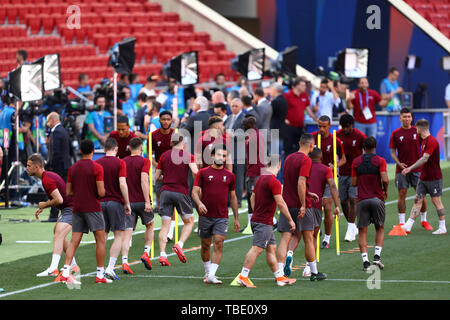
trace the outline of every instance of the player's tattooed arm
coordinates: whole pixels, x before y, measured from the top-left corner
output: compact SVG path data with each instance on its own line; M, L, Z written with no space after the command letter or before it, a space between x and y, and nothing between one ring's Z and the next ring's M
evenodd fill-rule
M407 168L402 171L402 174L405 175L410 172L424 165L428 160L430 156L428 153L424 153L422 157L418 160L411 166Z

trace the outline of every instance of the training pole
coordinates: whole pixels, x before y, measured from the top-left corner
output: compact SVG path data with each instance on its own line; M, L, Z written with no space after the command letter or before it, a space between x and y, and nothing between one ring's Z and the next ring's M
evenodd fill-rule
M321 223L319 226L319 230L317 235L316 252L316 259L318 263L320 260L320 229ZM318 139L317 146L320 150L321 148L321 136L322 135L318 134ZM322 212L324 212L324 208L322 206Z
M173 243L177 244L178 242L179 235L178 218L178 213L176 208L174 208L174 221L175 225L174 234L174 238L175 242ZM174 132L177 133L178 133L178 128L175 128ZM175 114L176 116L178 115L176 114Z
M337 154L336 135L336 130L333 130L333 156L334 164L333 162L334 168L334 178L336 186L337 189L338 187L337 168ZM340 251L339 232L339 218L337 215L335 219L336 233L336 251L337 255L340 255Z
M117 129L117 77L118 75L116 71L114 71L113 78L113 91L114 97L113 104L114 108L113 113L113 126L115 132Z
M148 158L150 162L149 181L149 192L151 205L153 205L153 183L152 164L152 134L153 133L149 132L148 139ZM154 256L154 238L151 244L151 258L155 257Z

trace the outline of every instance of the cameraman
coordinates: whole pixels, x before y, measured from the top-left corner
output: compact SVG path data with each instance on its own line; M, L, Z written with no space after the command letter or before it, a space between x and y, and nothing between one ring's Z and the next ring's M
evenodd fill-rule
M105 110L106 106L106 97L102 95L98 95L94 100L95 106L94 110L88 113L85 122L88 126L87 139L93 140L95 149L101 149L105 142L108 136L106 132L105 134L104 121L105 117L112 117L111 113Z

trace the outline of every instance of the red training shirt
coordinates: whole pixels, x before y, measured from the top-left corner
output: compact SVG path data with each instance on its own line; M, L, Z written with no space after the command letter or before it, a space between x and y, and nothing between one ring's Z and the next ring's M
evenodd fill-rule
M334 165L333 152L333 134L329 132L328 138L323 138L325 137L321 136L321 141L322 159L322 163L327 166L331 163L332 164ZM343 157L342 156L344 151L343 150L342 143L340 139L336 137L336 149L337 155L339 159L336 159L338 163L338 160ZM318 146L318 136L319 132L318 131L311 133L314 137L315 142L315 146Z
M307 194L309 189L308 182L311 172L312 160L302 152L296 152L289 155L285 160L283 170L283 183L284 181L283 190L283 197L286 203L289 208L300 208L301 206L300 200L298 194L297 188L298 182L298 178L302 176L307 178L306 185L306 193L305 197L306 201L306 205L305 208L311 208L312 206L311 201Z
M373 198L378 198L383 201L385 200L382 188L382 183L380 173L382 172L386 172L386 160L378 155L365 154L358 157L353 161L352 170L352 177L357 177L358 201ZM363 165L363 161L366 157L367 160L371 155L370 164L371 172L367 173L358 173L358 168Z
M96 181L104 181L104 174L103 167L90 159L81 159L69 168L67 182L72 184L73 202L73 213L81 213L100 212L102 211L98 197Z
M129 156L123 159L126 165L127 175L127 181L128 191L130 203L134 203L145 202L143 191L141 185L141 173L145 173L149 174L150 170L150 159L137 155L135 156Z
M274 175L269 173L264 174L260 175L256 182L253 192L255 195L255 208L254 208L251 220L253 222L262 223L268 225L273 225L273 219L276 209L276 202L274 197L277 195L281 195L282 187L280 181L278 181Z
M245 139L246 155L246 163L247 165L246 176L254 178L261 175L261 169L265 167L264 163L265 151L264 139L263 136L259 130L255 128L256 129L251 130L249 134Z
M228 209L227 204L229 192L235 190L235 175L231 172L224 168L220 169L215 169L211 166L199 170L195 179L194 186L197 186L201 188L201 200L207 209L206 217L217 218L228 218Z
M117 141L118 145L118 151L117 156L121 159L131 155L131 152L129 148L129 143L131 139L137 137L134 133L135 132L130 132L128 136L129 137L123 138L119 137L119 135L117 131L112 131L108 136L113 138Z
M196 163L193 155L181 149L173 149L167 151L163 153L158 164L157 169L162 170L163 178L163 185L161 191L169 191L181 193L189 196L188 176L189 172L189 163Z
M408 167L414 164L420 157L420 141L419 137L417 133L417 128L413 126L409 129L405 129L401 127L393 131L390 138L389 148L397 150L397 157L401 163L405 163ZM401 173L402 169L397 165L396 168L396 173ZM420 168L418 168L411 172L420 172Z
M53 172L49 171L44 171L42 177L42 185L45 191L48 198L53 200L51 194L54 190L58 189L58 190L61 195L63 199L63 203L57 207L60 211L61 210L68 207L72 207L72 198L66 195L66 185L63 179L57 174Z
M163 134L160 129L158 129L152 132L152 150L155 154L155 158L156 162L159 162L159 160L162 154L168 150L172 149L171 143L171 139L173 132L174 134L174 129L170 128L170 132L167 134Z
M336 133L337 137L341 142L346 159L346 163L339 168L339 176L351 176L351 171L353 160L357 157L363 153L363 143L367 136L358 129L353 128L352 132L347 136L342 129L338 130Z
M111 201L115 201L123 204L125 203L120 189L119 178L122 177L127 177L127 172L126 165L124 161L116 157L112 156L105 156L95 161L102 166L104 171L105 191L105 196L101 200L102 202Z
M423 140L422 139L421 152L422 150L421 157L425 152L431 156L426 163L422 167L421 175L419 180L425 181L429 181L438 180L442 179L442 174L440 166L440 153L439 144L437 140L431 135Z
M327 184L328 179L333 179L333 171L327 166L319 162L312 162L311 171L312 173L309 180L309 191L318 195L320 201L316 202L312 202L312 207L317 209L322 210L322 198Z

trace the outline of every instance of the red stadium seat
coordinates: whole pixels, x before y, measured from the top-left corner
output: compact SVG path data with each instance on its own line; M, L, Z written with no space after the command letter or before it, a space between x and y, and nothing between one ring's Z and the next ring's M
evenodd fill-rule
M186 43L188 42L195 41L195 38L193 33L187 32L178 32L177 35L179 41L186 42Z
M146 14L146 17L147 15L149 21L153 22L157 22L160 23L164 21L163 16L161 13L157 12L151 12Z
M161 23L163 30L163 31L176 33L178 31L178 27L175 23L171 22L163 22Z
M15 24L18 16L19 11L17 7L15 5L7 4L9 5L4 5L4 7L6 10L6 15L8 18L8 24Z
M178 14L179 13L173 12L164 12L162 13L164 21L173 22L177 22L181 19L180 18Z
M149 31L159 33L163 31L162 25L159 23L153 22L151 22L146 24L148 28Z
M144 8L146 12L161 12L162 9L160 4L155 2L147 2L144 4Z
M172 43L176 41L177 39L177 37L175 33L171 32L162 32L161 35L161 40L164 42L168 42Z
M134 2L127 2L126 5L127 11L132 12L142 12L142 5Z
M51 7L50 7L46 4L44 3L40 3L42 4L31 4L38 8L40 14L51 14Z
M208 44L208 49L212 51L218 52L222 50L225 50L225 46L223 42L217 41L209 41Z
M147 40L152 43L160 43L162 40L161 33L152 32L148 32L147 35Z
M39 32L41 28L41 21L39 16L32 14L28 14L26 17L28 27L29 25L30 27L30 32L33 33L39 33Z
M148 14L141 12L132 12L133 20L136 23L141 23L143 24L149 21L149 19Z
M231 51L221 50L218 53L219 56L221 60L229 60L235 57L236 55L235 53Z
M47 14L41 14L40 16L42 24L44 29L44 33L52 33L54 26L54 24L53 15Z
M192 32L194 32L194 28L192 23L184 21L179 21L181 22L177 22L178 28L179 31Z
M133 16L132 16L128 13L118 13L117 16L120 22L127 23L125 24L131 25L129 24L133 23Z
M201 42L208 43L210 40L210 35L208 33L204 32L194 32L195 41L199 41Z
M188 46L191 51L202 51L206 49L206 47L204 43L197 41L193 41L195 42L190 42L189 41Z
M99 48L100 52L104 53L105 52L108 50L109 40L108 38L103 35L99 34L95 34L94 37L94 41L95 45Z

